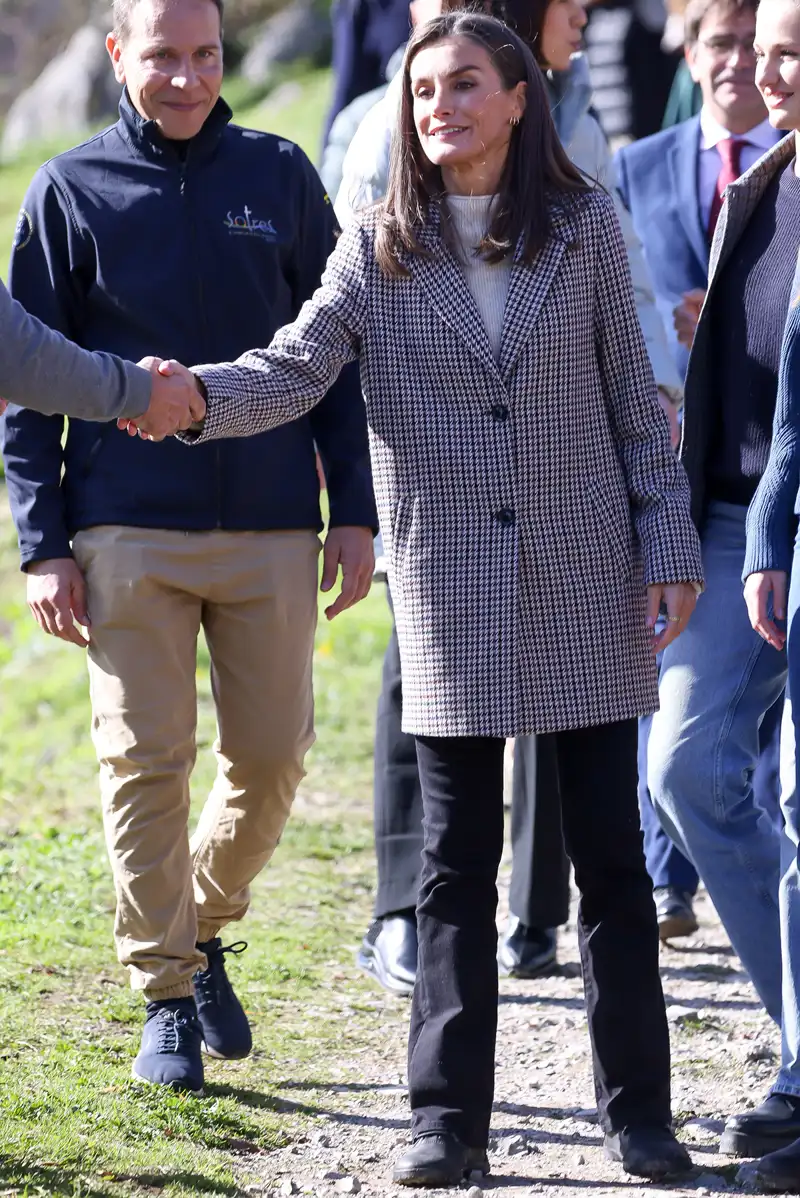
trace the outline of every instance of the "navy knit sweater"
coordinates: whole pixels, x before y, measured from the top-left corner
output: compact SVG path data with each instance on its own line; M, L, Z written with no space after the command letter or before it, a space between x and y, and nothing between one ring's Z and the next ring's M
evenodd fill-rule
M715 433L709 446L708 470L710 498L742 505L750 504L768 460L776 398L781 346L797 257L800 204L800 183L793 160L777 175L764 194L745 231L720 276L712 313L712 341L716 387L713 402Z

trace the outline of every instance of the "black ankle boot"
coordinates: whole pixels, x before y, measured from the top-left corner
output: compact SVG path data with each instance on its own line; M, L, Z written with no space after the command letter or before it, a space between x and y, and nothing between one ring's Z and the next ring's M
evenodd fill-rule
M393 1173L393 1181L401 1185L423 1187L439 1187L456 1186L474 1171L485 1175L489 1173L489 1163L485 1150L465 1147L455 1136L441 1133L433 1133L419 1136L396 1162Z
M658 1126L630 1126L621 1131L607 1133L604 1142L605 1154L609 1159L621 1163L624 1171L629 1174L654 1180L667 1180L683 1176L693 1169L692 1161L686 1149L678 1142L669 1128Z
M789 1146L800 1137L800 1098L772 1092L760 1106L751 1111L732 1116L727 1121L720 1144L720 1153L740 1157L760 1157Z
M781 1193L800 1194L800 1138L790 1145L765 1156L753 1166L744 1166L748 1171L748 1180L751 1176L756 1182L759 1188L771 1193Z

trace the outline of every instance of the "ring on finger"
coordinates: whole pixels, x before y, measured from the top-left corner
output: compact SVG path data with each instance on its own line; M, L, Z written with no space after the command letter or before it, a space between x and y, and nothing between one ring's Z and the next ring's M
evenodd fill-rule
M666 618L669 623L680 623L683 617L678 616L668 615Z

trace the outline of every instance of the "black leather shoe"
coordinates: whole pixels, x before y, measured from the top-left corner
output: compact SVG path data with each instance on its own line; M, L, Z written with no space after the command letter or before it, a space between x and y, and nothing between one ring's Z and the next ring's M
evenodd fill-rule
M393 1181L401 1185L421 1187L441 1187L458 1185L474 1171L486 1176L489 1172L489 1163L485 1150L465 1147L455 1136L443 1134L428 1134L417 1138L406 1152L396 1161L393 1172Z
M691 935L698 930L699 925L694 913L692 896L673 887L661 887L654 890L654 897L658 921L660 939L664 941Z
M728 1118L721 1140L720 1153L740 1157L761 1157L787 1147L800 1137L800 1098L773 1092L759 1107L751 1111Z
M418 948L416 920L414 914L400 913L375 921L365 937L356 958L358 967L375 977L386 990L396 995L409 996L413 993L416 977Z
M687 1151L677 1140L668 1128L657 1126L630 1126L621 1131L607 1133L604 1142L605 1155L608 1159L621 1163L624 1171L629 1174L658 1181L667 1180L684 1176L693 1169L692 1161Z
M505 933L500 943L498 954L499 971L501 975L517 978L535 978L551 970L556 963L557 945L557 937L555 929L542 929L530 927L524 924L516 917L511 915Z
M748 1166L748 1181L752 1179L762 1189L772 1193L787 1193L800 1194L800 1138L790 1145L765 1156L753 1166Z

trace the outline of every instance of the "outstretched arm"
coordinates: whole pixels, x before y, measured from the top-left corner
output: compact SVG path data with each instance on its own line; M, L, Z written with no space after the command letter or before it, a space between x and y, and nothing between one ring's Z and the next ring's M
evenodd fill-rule
M206 415L202 425L178 436L188 444L199 444L213 439L255 435L299 418L319 403L346 363L359 357L366 316L367 271L371 268L371 253L367 248L367 238L360 226L354 223L343 233L331 257L318 290L302 308L296 320L277 332L269 348L252 350L230 364L193 367L192 372L206 401ZM166 363L159 369L164 373L184 370L176 363ZM136 432L136 422L120 422Z
M0 394L6 400L48 415L59 413L81 419L105 421L124 416L133 417L143 415L150 402L151 380L147 372L108 354L87 352L28 313L11 295L0 281Z

